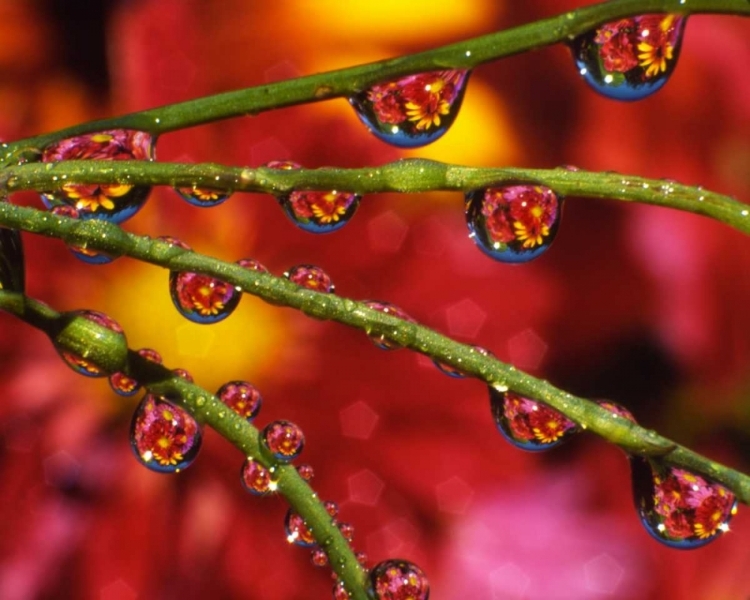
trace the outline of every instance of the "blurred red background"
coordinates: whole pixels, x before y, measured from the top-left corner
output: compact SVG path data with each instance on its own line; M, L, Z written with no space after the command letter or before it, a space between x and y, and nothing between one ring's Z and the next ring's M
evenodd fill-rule
M245 297L233 317L213 326L192 325L175 312L167 291L167 272L124 258L102 267L81 264L57 241L25 235L29 293L60 310L87 308L105 311L124 326L131 347L155 347L170 367L184 367L209 391L230 379L248 379L261 389L265 403L257 424L284 417L301 425L308 439L302 460L313 465L317 493L341 504L341 519L355 524L355 549L367 552L372 564L390 557L408 558L428 572L435 600L471 598L747 598L750 594L750 522L742 505L729 534L700 550L685 552L664 548L644 532L632 506L627 463L620 450L587 435L545 455L530 455L507 445L494 428L485 387L474 380L448 380L424 358L406 351L381 352L362 333ZM504 266L484 256L467 237L460 195L448 193L367 196L351 224L331 235L315 236L294 228L270 196L238 195L212 211L188 206L169 189L160 189L125 228L136 233L179 236L197 250L229 260L254 256L277 274L298 263L324 266L343 296L391 300L429 327L492 350L498 357L581 396L612 399L629 407L641 423L743 471L750 471L750 242L739 233L703 217L655 207L570 198L556 243L546 255L526 266ZM63 365L43 335L0 314L0 597L6 600L77 598L109 600L194 598L301 599L330 597L330 573L310 565L307 551L288 545L283 534L284 501L249 497L238 483L242 455L209 431L197 463L176 477L151 473L136 463L128 444L129 421L136 402L116 397L103 380L84 380ZM472 76L461 113L449 133L427 148L399 152L370 136L343 99L222 122L163 136L157 146L158 159L256 166L272 159L291 159L310 167L377 165L407 155L471 165L554 167L562 164L673 179L747 199L750 191L750 23L734 16L695 16L689 20L678 68L662 92L636 104L618 103L598 96L579 80L567 48L556 46L479 67ZM505 2L302 2L131 0L73 3L0 1L0 137L10 140L106 116L408 53L509 27L573 8L573 1ZM41 206L34 194L17 194L14 201Z

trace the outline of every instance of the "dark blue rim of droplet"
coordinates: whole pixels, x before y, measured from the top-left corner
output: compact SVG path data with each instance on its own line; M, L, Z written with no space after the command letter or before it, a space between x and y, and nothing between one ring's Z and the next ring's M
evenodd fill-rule
M109 384L114 393L122 397L130 397L134 396L142 389L141 385L137 383L131 391L126 392L118 388L114 385L110 376L108 379Z
M526 180L506 180L475 189L465 193L465 215L468 228L470 232L469 236L475 244L483 253L496 261L511 264L521 264L533 260L546 252L552 245L557 235L561 222L564 203L564 197L555 190L542 183ZM496 188L514 187L512 186L536 186L548 189L555 195L558 205L558 214L551 227L548 236L544 243L533 249L518 250L511 247L512 242L504 245L504 249L491 250L492 243L481 229L477 228L474 217L481 211L481 206L486 190Z
M102 209L95 211L97 212L83 210L79 211L79 218L82 220L104 220L112 223L119 224L131 218L145 205L152 188L149 186L135 186L128 192L129 196L127 205L120 210L113 212ZM63 205L68 203L60 199L53 194L48 194L42 193L40 195L44 205L50 210L56 206Z
M433 358L431 360L437 369L443 374L455 379L466 378L467 375L457 370L452 366L442 365L437 359Z
M350 222L357 210L361 199L360 194L355 194L352 202L344 214L337 222L327 224L321 223L317 223L313 217L306 221L301 221L296 217L288 199L288 195L277 197L277 200L290 221L299 228L307 232L317 234L324 234L333 232L340 229Z
M396 124L380 123L366 98L367 90L349 98L349 102L355 108L355 113L361 121L373 135L383 142L402 148L414 148L431 144L443 136L452 126L460 110L471 73L469 69L465 74L461 85L448 114L442 117L441 124L431 131L408 133ZM398 128L396 132L392 131L394 127Z
M88 255L69 247L70 252L79 260L88 264L99 265L107 264L112 262L116 259L104 253L98 252L93 255Z
M227 192L221 192L221 195L217 199L209 201L201 201L190 194L181 192L179 189L175 188L174 191L186 202L194 206L202 208L212 208L224 203L231 197L231 193Z

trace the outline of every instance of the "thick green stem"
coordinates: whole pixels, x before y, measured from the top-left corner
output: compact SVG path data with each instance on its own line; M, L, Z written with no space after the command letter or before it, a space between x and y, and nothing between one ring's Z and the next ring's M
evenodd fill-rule
M561 42L567 42L601 24L631 15L668 12L683 14L709 13L750 15L750 3L746 0L612 0L506 30L411 55L206 97L122 116L87 123L2 146L5 162L10 163L26 152L33 152L55 141L78 134L116 128L129 128L159 134L233 117L255 115L268 110L339 97L348 97L376 83L415 73L445 69L469 69L484 63Z
M0 171L0 192L11 192L30 189L52 191L71 183L127 183L135 185L165 185L185 187L197 186L232 191L260 192L278 195L294 190L327 189L345 190L361 194L387 192L413 193L442 190L463 192L512 181L529 181L548 186L563 196L602 198L664 206L707 216L727 224L746 234L750 234L750 206L727 196L670 181L649 179L636 176L565 169L480 168L452 165L425 159L405 159L378 167L351 169L328 168L287 170L266 168L253 169L206 164L153 163L144 161L68 161L56 163L34 163L10 167Z
M153 363L133 351L124 352L121 337L87 319L59 313L42 303L17 293L0 290L0 309L7 311L46 333L54 342L56 349L81 355L109 372L125 372L151 392L181 403L201 422L210 426L247 456L271 470L277 482L277 489L287 500L292 508L302 516L318 543L327 553L331 566L351 591L351 597L360 600L367 600L365 574L348 544L315 493L297 472L294 466L269 459L268 454L261 451L259 432L254 426L230 409L211 393L175 374L164 366Z
M298 286L286 279L245 269L237 265L173 246L166 242L127 233L115 225L97 220L83 221L52 215L39 210L2 203L0 207L0 222L8 227L59 238L72 245L83 246L115 256L125 255L175 271L188 271L208 274L239 287L244 291L279 305L295 308L316 319L337 321L376 336L383 336L401 345L429 356L472 375L496 387L511 389L524 396L538 399L564 414L584 428L619 446L628 453L644 456L657 456L673 464L706 474L731 489L742 503L750 504L750 477L712 461L653 432L622 419L614 418L610 412L591 401L577 397L479 352L473 347L458 343L425 327L399 319L371 309L361 303L334 295L315 292Z

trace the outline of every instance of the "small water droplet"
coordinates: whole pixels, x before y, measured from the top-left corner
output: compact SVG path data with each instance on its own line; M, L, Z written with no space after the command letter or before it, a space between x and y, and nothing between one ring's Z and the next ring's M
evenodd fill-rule
M289 543L304 547L311 547L315 544L315 540L310 529L306 525L302 517L292 509L289 509L285 518L285 528L286 538Z
M308 464L304 464L297 467L297 471L302 479L309 482L314 476L314 470L312 466Z
M323 293L333 293L335 289L330 277L322 268L314 265L305 264L292 267L288 271L284 273L284 276L294 283L302 287Z
M268 470L263 466L250 458L247 458L242 467L240 474L241 482L245 490L254 495L261 496L268 495L276 488Z
M454 378L465 378L467 375L463 371L445 363L444 363L434 358L432 360L433 363L439 371L448 376Z
M206 398L202 396L199 396L196 401L196 405L199 407L203 407L206 403Z
M648 532L657 540L671 547L682 549L693 549L703 546L729 530L728 523L737 510L737 499L727 488L702 475L632 455L630 461L635 505L642 523Z
M629 410L620 404L609 400L598 400L597 403L603 408L607 409L611 413L614 418L619 418L636 423L635 418Z
M324 567L328 565L328 559L327 555L323 549L319 547L315 547L311 552L311 561L314 566L320 567Z
M561 413L540 402L523 397L513 392L501 392L490 386L489 391L491 408L498 430L510 443L521 449L529 451L540 451L558 446L570 437L570 435L578 431L578 427Z
M188 320L201 324L210 324L218 322L228 317L236 308L241 298L241 293L232 285L207 275L190 272L182 272L170 271L169 283L170 295L177 310Z
M338 581L334 585L332 593L333 600L350 600L350 596L346 590L344 586L343 582Z
M171 371L175 375L185 380L190 383L194 383L194 380L192 376L186 369L180 368L176 368ZM197 400L200 401L200 398Z
M336 523L337 526L345 540L350 543L353 541L354 535L354 526L349 523Z
M360 119L374 135L384 142L400 147L419 147L433 142L445 134L454 121L459 111L470 73L465 70L443 70L406 76L396 80L378 84L350 98L351 103Z
M323 504L326 511L333 519L338 515L339 509L338 504L333 501L325 501Z
M230 198L231 192L208 188L204 188L196 186L190 188L180 187L174 189L180 197L191 205L205 208L217 206L221 204Z
M216 394L221 401L242 417L251 422L257 417L262 405L262 398L260 392L251 383L244 381L230 381L221 386Z
M136 456L143 465L152 470L164 473L174 473L190 466L197 456L202 440L202 432L196 421L187 411L163 398L148 393L136 409L131 425L130 436L131 446Z
M67 183L59 190L42 194L42 200L49 209L64 203L74 207L79 211L81 219L102 219L116 223L120 223L133 216L145 203L150 193L151 188L147 186L136 186L121 183L109 184L85 184ZM65 139L46 147L42 153L42 163L52 163L67 160L153 160L155 139L151 134L140 131L120 129L85 134Z
M655 92L665 84L675 67L679 54L686 18L673 14L649 14L614 21L576 38L570 44L577 68L589 85L598 92L612 99L630 101L642 99Z
M134 379L121 372L110 374L109 381L110 386L115 393L124 397L130 397L134 395L141 389L141 385ZM136 351L139 355L148 360L157 364L162 364L162 356L156 351L149 348L143 348Z
M381 562L370 571L370 580L371 586L377 600L399 600L403 599L416 600L428 600L430 593L430 587L426 576L420 567L406 560L392 559Z
M89 264L106 264L111 262L115 259L106 254L80 246L68 246L72 254L80 260ZM50 208L53 215L77 219L80 219L80 213L75 207L65 204L60 204Z
M71 351L60 348L55 345L55 347L62 359L76 372L82 375L90 377L104 377L107 375L104 368L97 364L87 357L78 355ZM124 333L121 327L115 320L103 313L91 310L78 310L65 313L66 318L72 319L77 317L81 317L93 322L100 326L108 329L119 335L122 346L127 347Z
M258 261L252 258L244 258L236 261L236 264L244 268L249 270L256 271L264 273L269 273L268 269L262 264Z
M405 311L391 303L383 301L373 301L369 300L362 303L372 309L415 324L415 320L410 317ZM384 334L380 334L368 333L368 336L376 346L384 350L394 350L401 347L396 341Z
M262 433L262 439L265 445L274 457L278 460L285 462L291 461L298 457L303 449L305 440L302 430L295 424L288 421L279 420L271 423L266 426Z
M472 191L466 194L465 213L470 236L481 250L490 257L501 262L514 263L526 262L539 256L549 248L557 234L562 212L562 198L545 186L527 183L520 183Z

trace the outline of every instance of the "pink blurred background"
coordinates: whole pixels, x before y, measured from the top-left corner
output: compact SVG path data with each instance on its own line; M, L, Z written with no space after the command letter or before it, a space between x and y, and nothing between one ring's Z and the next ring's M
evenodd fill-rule
M170 367L184 367L209 391L230 379L247 379L260 388L265 403L257 424L284 417L301 425L308 438L302 461L314 465L316 491L341 505L341 519L355 524L354 546L376 563L390 557L408 558L428 572L434 599L640 598L741 599L750 597L750 521L742 505L729 534L700 550L685 552L663 548L643 531L632 506L627 463L619 449L584 435L555 451L535 456L510 447L495 430L484 385L474 380L449 380L418 354L379 351L359 332L246 298L233 316L211 327L191 324L176 313L169 298L165 271L124 258L105 266L83 265L58 241L25 235L29 293L61 310L88 308L104 311L124 325L131 348L155 347ZM240 194L211 211L188 206L169 189L159 189L126 229L140 234L179 236L196 249L228 260L254 256L277 274L300 262L322 265L345 297L392 300L421 322L465 342L488 347L496 356L581 396L615 400L630 408L641 423L743 471L750 470L750 241L734 230L705 218L661 208L570 198L556 243L546 255L526 266L504 266L484 256L467 237L460 195L448 193L367 196L351 223L337 233L319 237L295 229L270 196ZM138 465L128 445L128 426L135 403L113 395L104 380L84 380L63 365L43 335L0 314L0 599L9 600L84 598L114 600L194 598L287 600L330 597L330 572L310 565L308 552L286 543L283 532L284 501L249 497L238 483L242 455L210 431L196 465L176 477L155 474ZM441 140L423 149L398 151L369 135L344 99L236 119L163 136L157 147L158 159L256 166L272 159L291 159L310 167L376 165L408 155L471 165L554 167L562 164L674 179L748 200L750 189L750 23L737 17L697 16L689 19L679 65L665 89L640 103L624 104L599 97L579 79L566 47L548 48L476 68L455 126ZM570 1L376 2L271 2L156 0L69 3L0 1L0 138L11 140L92 119L407 53L517 25L575 7ZM14 201L41 206L34 194L17 194Z

